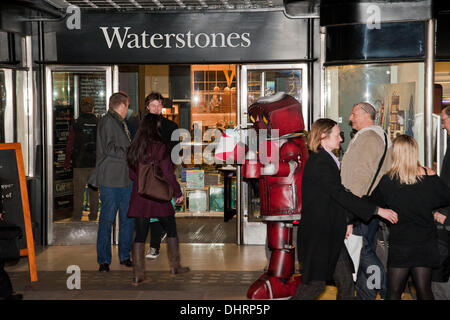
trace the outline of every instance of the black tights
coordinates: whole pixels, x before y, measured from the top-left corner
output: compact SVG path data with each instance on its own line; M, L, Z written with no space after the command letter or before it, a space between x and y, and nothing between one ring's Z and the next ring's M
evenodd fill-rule
M140 242L144 243L146 239L149 227L150 221L149 223L149 218L135 218L135 228L136 232L135 237L135 242ZM164 229L167 233L167 237L177 237L177 232L176 228L175 215L173 215L166 217L158 217L159 221Z
M431 290L431 268L421 267L414 267L412 268L388 268L388 283L387 300L400 300L403 292L405 288L409 275L411 271L411 273L415 288L417 292L417 296L418 300L434 300L433 294Z

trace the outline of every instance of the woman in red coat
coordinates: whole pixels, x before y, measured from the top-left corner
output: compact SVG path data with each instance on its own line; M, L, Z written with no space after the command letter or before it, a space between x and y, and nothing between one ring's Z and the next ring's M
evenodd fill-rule
M136 234L132 249L133 265L134 273L133 284L136 285L145 280L145 241L148 231L150 218L158 218L163 227L167 233L167 243L170 271L173 274L188 272L189 267L181 267L175 218L175 211L170 201L159 201L141 197L138 193L139 177L138 173L140 163L148 163L152 161L158 162L166 180L170 183L174 191L174 195L177 203L183 202L183 196L179 185L174 174L174 170L168 150L161 136L161 116L156 114L148 114L142 121L135 137L128 150L127 159L129 167L130 178L134 181L129 207L128 216L135 218L135 228Z

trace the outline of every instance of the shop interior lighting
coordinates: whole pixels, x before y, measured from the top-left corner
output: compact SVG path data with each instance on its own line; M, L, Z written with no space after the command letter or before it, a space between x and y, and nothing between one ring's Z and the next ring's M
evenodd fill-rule
M202 7L206 8L209 6L202 0L198 0Z
M115 3L114 1L110 0L105 0L106 2L110 4L117 9L120 9L120 6Z
M175 1L180 7L184 8L187 6L182 2L184 1L179 0L175 0Z
M132 3L135 7L142 9L142 6L134 0L129 0L131 4Z
M84 2L93 8L98 8L98 6L93 3L92 2L88 0L84 0Z
M235 7L231 5L230 5L227 0L221 0L221 1L227 9L232 9Z
M164 4L163 6L162 3L158 0L153 0L154 3L160 8L164 8Z

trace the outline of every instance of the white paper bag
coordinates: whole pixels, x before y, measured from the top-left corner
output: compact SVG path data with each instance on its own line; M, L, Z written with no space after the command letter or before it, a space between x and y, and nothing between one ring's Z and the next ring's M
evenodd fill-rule
M355 273L352 274L353 276L354 281L356 282L359 265L362 246L363 246L363 238L364 237L352 234L347 238L349 239L344 239L344 242L350 255L354 265Z

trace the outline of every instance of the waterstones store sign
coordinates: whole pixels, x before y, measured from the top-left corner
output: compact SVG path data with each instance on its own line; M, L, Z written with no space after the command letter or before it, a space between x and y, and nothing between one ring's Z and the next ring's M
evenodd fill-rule
M241 34L235 33L223 34L225 33L211 33L213 34L200 33L196 34L189 31L185 33L163 33L155 33L151 34L144 31L139 34L132 32L132 27L99 27L103 32L104 38L109 49L117 45L121 50L124 46L130 49L151 48L158 49L163 48L170 49L174 48L178 49L187 48L225 48L229 47L234 48L240 47L247 48L251 46L250 33L246 32Z
M307 21L303 19L288 19L282 11L262 12L212 13L154 13L150 14L140 13L91 13L81 11L77 27L70 28L70 16L61 22L49 22L45 23L46 45L46 60L61 63L193 63L286 61L306 59L307 49L306 41Z

